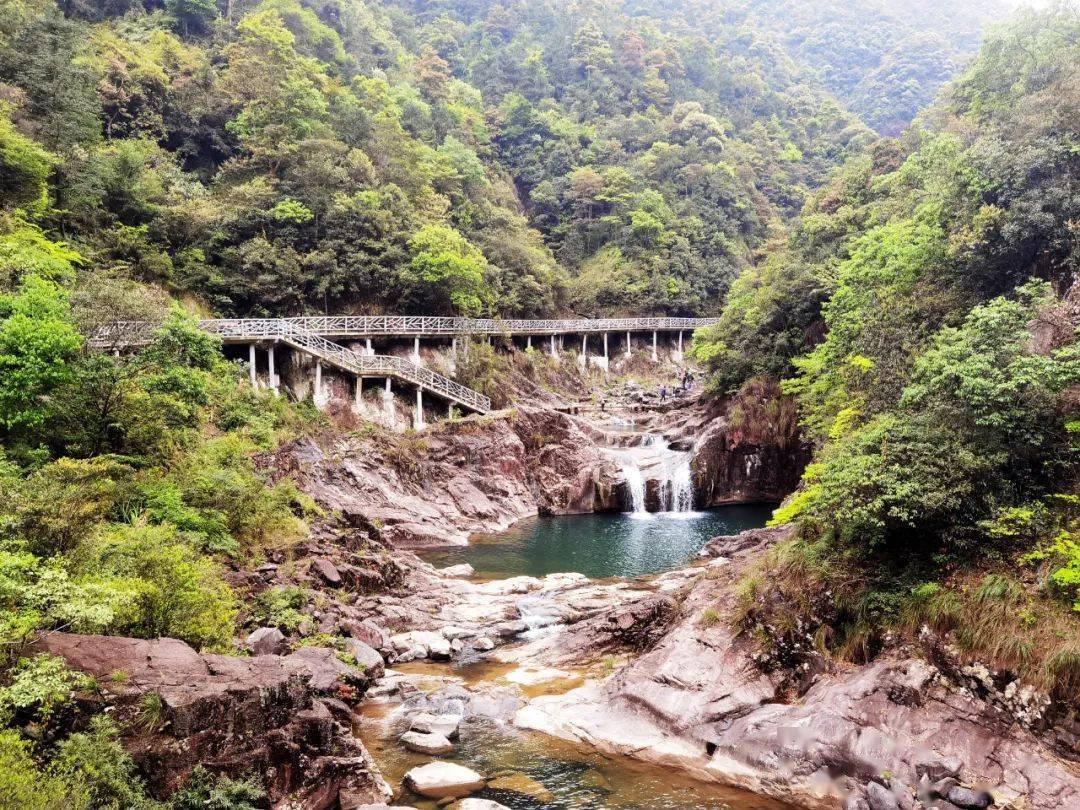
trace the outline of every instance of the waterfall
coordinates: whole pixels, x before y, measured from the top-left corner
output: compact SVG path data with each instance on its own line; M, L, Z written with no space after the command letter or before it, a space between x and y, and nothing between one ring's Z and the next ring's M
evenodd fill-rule
M659 483L660 506L663 512L672 515L689 517L697 514L694 510L694 495L692 475L690 464L691 453L678 453L669 460L664 470L664 477Z
M631 509L633 517L649 517L645 504L645 481L640 469L632 459L622 461L621 470L631 497Z

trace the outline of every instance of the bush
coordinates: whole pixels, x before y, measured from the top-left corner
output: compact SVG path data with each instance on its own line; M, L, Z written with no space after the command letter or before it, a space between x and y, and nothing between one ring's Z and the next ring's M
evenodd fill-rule
M304 589L292 586L283 586L265 590L254 597L251 608L252 621L258 625L276 627L285 633L293 633L305 616L301 611L307 603L310 594Z
M0 735L0 809L5 810L80 810L89 806L88 798L79 786L42 772L30 754L30 745L14 730L1 730Z
M119 732L110 717L99 715L91 719L88 731L72 734L58 744L48 769L53 778L75 788L77 793L86 797L88 806L98 810L149 810L160 806L147 797L144 784L137 774L134 764L119 742Z
M89 689L94 683L89 676L69 669L63 659L49 654L39 654L32 658L19 660L8 673L9 683L0 689L0 721L9 722L17 714L46 721L59 709L71 700L74 692Z
M166 636L179 638L198 648L222 648L231 640L237 609L235 595L221 578L218 566L185 541L173 526L113 525L103 529L80 548L76 556L78 571L116 581L131 592L131 609L110 627L115 632L147 638Z

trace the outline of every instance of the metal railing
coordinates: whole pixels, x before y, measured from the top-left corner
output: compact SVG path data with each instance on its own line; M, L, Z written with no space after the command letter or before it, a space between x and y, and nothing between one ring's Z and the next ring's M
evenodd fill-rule
M259 329L261 339L276 339L360 376L393 376L433 392L479 413L486 413L492 407L489 398L442 375L399 357L382 355L363 355L343 347L292 323L277 321L277 331ZM275 323L271 320L263 323Z
M444 376L402 358L393 356L359 354L302 327L293 319L234 319L202 321L202 327L226 340L243 340L247 341L270 340L279 341L359 376L392 376L430 391L476 412L485 413L492 407L489 398ZM115 348L148 343L158 325L147 322L122 322L103 327L90 341L92 345L103 348Z
M322 336L363 338L381 336L404 337L489 335L534 335L575 334L630 331L672 331L691 330L716 324L717 318L644 318L507 320L422 316L312 316L275 319L209 319L199 322L202 328L227 340L264 337L259 331L269 329L269 324L288 323L300 329ZM102 327L90 340L93 345L104 347L120 347L148 342L157 327L155 323L143 321L122 321Z

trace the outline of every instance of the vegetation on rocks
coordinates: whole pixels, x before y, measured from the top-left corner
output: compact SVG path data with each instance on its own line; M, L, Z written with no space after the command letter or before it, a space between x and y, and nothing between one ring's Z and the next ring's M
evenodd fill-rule
M714 370L712 386L727 392L759 376L782 381L783 393L796 402L803 434L817 449L799 489L775 515L776 522L797 521L802 534L751 590L750 620L784 635L801 623L821 625L824 646L863 658L873 654L890 628L953 630L965 653L1076 695L1077 618L1066 615L1077 602L1078 397L1080 385L1076 274L1080 266L1074 231L1078 210L1075 90L1080 44L1080 15L1064 5L1022 17L990 34L977 59L899 141L881 141L849 162L813 198L774 255L736 280L717 327L697 336L695 353Z

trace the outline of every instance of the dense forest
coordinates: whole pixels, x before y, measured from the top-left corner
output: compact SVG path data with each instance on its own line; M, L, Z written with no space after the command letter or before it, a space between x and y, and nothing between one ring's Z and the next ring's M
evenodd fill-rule
M64 3L7 1L0 20L0 81L5 119L43 151L34 167L49 183L40 200L21 200L10 249L33 254L41 238L61 240L94 268L94 283L134 281L195 299L222 315L392 309L463 314L544 315L560 311L705 313L834 166L866 148L875 135L829 91L837 92L857 110L861 91L888 108L869 117L906 122L954 65L939 54L864 38L863 29L904 30L883 23L873 4L850 14L843 4L822 4L800 24L787 13L719 4L474 4L326 2L200 3ZM833 62L860 76L874 62L881 71L899 48L919 68L895 68L920 89L915 98L858 89ZM941 35L957 50L971 41L971 13L941 23ZM848 36L831 38L827 56L809 34L842 11Z
M624 0L261 0L0 0L0 668L0 795L19 807L254 807L259 786L200 773L166 805L148 799L107 715L77 733L58 736L72 691L96 687L51 656L18 657L22 644L44 629L182 639L200 650L229 649L242 610L288 611L289 605L243 606L224 576L224 560L254 559L304 533L317 508L286 479L269 486L251 456L326 425L312 407L250 389L216 340L198 330L195 316L376 312L511 316L653 314L720 315L719 326L696 335L692 356L708 370L711 394L763 420L794 412L814 457L798 490L775 515L800 529L744 587L744 627L789 631L790 645L771 650L778 664L799 663L807 625L832 654L867 661L889 633L955 629L961 644L1074 701L1080 692L1080 468L1080 356L1076 276L1080 260L1080 12L1066 3L1004 21L995 3L914 1L904 12L881 0ZM151 345L118 357L88 350L86 336L102 322L129 318L161 321Z

